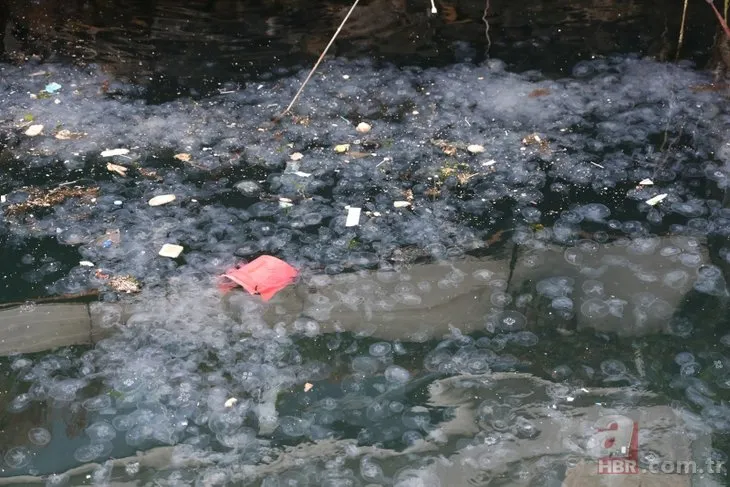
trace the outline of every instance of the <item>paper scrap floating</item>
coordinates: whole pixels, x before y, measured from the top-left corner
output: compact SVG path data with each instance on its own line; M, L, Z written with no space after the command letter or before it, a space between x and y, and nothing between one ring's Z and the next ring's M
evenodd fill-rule
M226 278L241 286L251 294L259 294L264 301L270 300L277 292L291 284L296 279L298 272L295 268L282 260L272 256L263 255L240 267L229 269L222 277Z

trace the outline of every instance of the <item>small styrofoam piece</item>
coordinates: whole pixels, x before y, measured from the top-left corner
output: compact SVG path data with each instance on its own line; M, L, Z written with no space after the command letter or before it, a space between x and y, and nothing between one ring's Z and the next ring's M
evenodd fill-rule
M345 225L347 227L358 226L361 213L361 208L357 207L349 207Z

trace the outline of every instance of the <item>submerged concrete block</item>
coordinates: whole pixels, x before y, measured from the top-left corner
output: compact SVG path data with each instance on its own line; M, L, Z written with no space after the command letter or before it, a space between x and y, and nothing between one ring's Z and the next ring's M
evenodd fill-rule
M0 356L11 354L16 352L29 353L42 351L65 346L91 343L91 318L86 304L76 303L35 304L31 307L21 306L0 310Z

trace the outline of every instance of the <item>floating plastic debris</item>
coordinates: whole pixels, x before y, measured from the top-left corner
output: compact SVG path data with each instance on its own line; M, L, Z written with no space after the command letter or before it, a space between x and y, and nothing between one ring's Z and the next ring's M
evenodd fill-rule
M411 203L407 201L395 201L392 205L396 208L403 208L411 206Z
M43 130L44 126L41 124L35 124L37 125L32 125L25 131L25 135L33 137L39 135Z
M291 174L294 174L301 177L311 177L311 173L308 173L300 171L296 171Z
M657 195L645 201L645 203L651 206L655 206L656 205L667 197L667 193L663 193L658 195Z
M86 267L93 267L94 265L94 263L90 261L84 260L83 260L79 262L79 265Z
M334 151L337 153L346 153L350 148L350 144L340 144L335 146Z
M108 157L125 155L129 153L129 149L123 148L117 148L119 149L114 149L106 150L101 153L101 157Z
M349 207L345 225L347 227L358 226L361 213L361 208L357 207Z
M44 89L47 93L52 94L58 91L63 87L59 84L54 82L50 82L52 83L47 84Z
M308 392L309 391L313 388L313 384L307 382L304 386L304 392Z
M303 154L299 152L295 152L290 155L290 159L293 161L298 161L302 159L303 158Z
M236 405L238 401L237 398L233 397L225 401L224 405L226 408L230 408Z
M356 126L356 131L360 133L368 133L372 129L371 125L365 122L361 122Z
M172 244L164 244L160 250L158 255L165 257L173 258L177 258L183 251L183 247L178 245Z
M280 198L279 199L279 207L282 208L289 208L293 206L293 202L291 199L282 197Z
M239 268L234 268L229 270L222 276L243 287L248 293L260 295L264 301L270 300L277 292L286 287L294 281L298 274L296 269L282 260L272 256L264 255L259 257L247 264Z
M176 200L176 196L173 194L167 194L163 195L155 196L148 201L149 206L161 206Z
M651 179L647 178L646 178L639 182L639 185L646 186L655 184L654 183Z
M484 153L485 149L482 145L480 145L476 144L472 144L467 147L467 151L472 154Z

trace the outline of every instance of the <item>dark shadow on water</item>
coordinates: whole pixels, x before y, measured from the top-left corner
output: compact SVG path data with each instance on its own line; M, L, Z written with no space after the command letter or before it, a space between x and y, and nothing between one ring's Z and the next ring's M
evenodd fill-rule
M101 64L108 72L147 86L146 99L158 103L181 96L197 96L235 89L238 84L285 75L313 64L349 8L348 2L329 0L269 0L261 3L244 0L202 0L183 2L171 0L134 1L130 0L84 1L49 0L41 2L9 0L7 8L0 9L0 55L20 63L34 55L46 60L67 60L82 64ZM369 0L360 3L338 38L331 53L341 56L361 56L402 64L431 66L466 61L480 62L489 57L506 60L511 70L538 70L548 74L566 75L576 62L608 54L634 52L670 61L676 57L682 3L647 0L619 3L600 1L499 1L457 0L437 2L438 14L430 14L428 0ZM701 67L709 61L716 24L709 7L701 3L691 5L684 41L679 57L696 61Z

